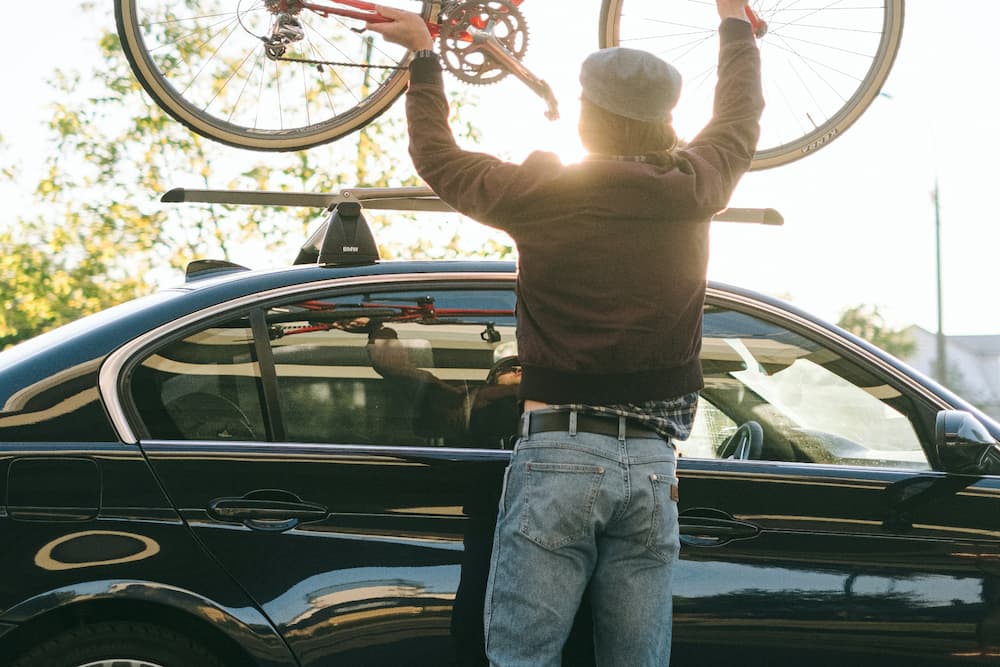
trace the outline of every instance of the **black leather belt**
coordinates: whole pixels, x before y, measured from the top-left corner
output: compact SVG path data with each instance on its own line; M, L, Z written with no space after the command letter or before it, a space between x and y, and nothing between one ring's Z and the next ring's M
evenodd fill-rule
M570 432L570 411L550 412L532 411L524 416L529 419L529 433L551 432L555 431ZM577 412L576 431L618 437L619 433L619 417L612 415L599 415ZM640 426L626 422L625 436L631 438L664 438L660 435L647 427Z

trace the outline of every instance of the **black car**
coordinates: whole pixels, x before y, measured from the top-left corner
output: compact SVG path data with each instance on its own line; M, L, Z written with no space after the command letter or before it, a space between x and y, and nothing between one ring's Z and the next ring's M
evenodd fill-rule
M516 265L509 262L378 262L340 237L336 253L314 243L292 267L259 272L212 262L197 263L188 282L87 318L0 353L0 664L21 667L481 665L483 658L481 611L500 484L517 428L516 390L499 379L515 366ZM706 380L693 436L680 445L681 560L675 572L674 665L923 664L998 664L1000 651L1000 425L957 397L869 344L779 301L738 288L710 283L705 306L702 360ZM592 664L586 604L566 649L566 665Z

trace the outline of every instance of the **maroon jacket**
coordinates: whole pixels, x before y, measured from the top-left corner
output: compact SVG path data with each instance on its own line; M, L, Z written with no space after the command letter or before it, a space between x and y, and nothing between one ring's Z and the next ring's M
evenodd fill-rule
M595 160L564 166L552 152L534 152L520 165L457 147L448 122L449 110L437 59L421 58L413 61L406 105L412 159L417 171L441 199L463 214L508 233L516 243L519 256L518 299L518 352L523 368L521 397L552 403L617 404L672 398L703 387L699 356L711 216L725 207L740 177L747 170L757 142L763 102L760 81L760 58L748 23L729 18L720 25L719 78L712 121L682 151L694 170L692 175L642 162Z

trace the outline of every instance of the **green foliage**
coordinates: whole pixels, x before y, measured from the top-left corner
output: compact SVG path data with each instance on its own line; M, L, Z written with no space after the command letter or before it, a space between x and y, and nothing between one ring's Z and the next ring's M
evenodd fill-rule
M113 283L100 275L102 258L100 250L72 266L66 266L49 254L44 244L15 241L10 231L0 231L0 246L3 250L0 260L0 301L3 305L0 315L0 349L63 323L110 306L123 299L130 298L148 290L148 286L137 279L126 278Z
M211 257L257 266L290 262L308 233L320 220L315 210L213 205L163 205L158 198L172 187L277 190L327 191L349 186L391 186L419 184L407 158L403 104L397 104L376 122L349 138L305 152L281 154L247 152L218 145L193 134L160 110L141 89L131 73L115 32L106 30L96 41L101 59L89 73L57 70L50 80L53 98L44 173L35 188L35 209L8 229L0 229L3 253L0 276L4 307L0 317L0 348L76 318L180 280L180 272L191 259ZM425 225L409 215L373 216L373 228L388 257L506 256L514 252L510 242L491 239L470 247L462 242L461 231L479 226L459 219ZM106 25L112 25L109 3L86 3L85 9L107 13ZM15 180L15 167L0 162L0 180ZM464 142L475 141L476 128L462 120ZM466 98L453 98L459 112ZM421 226L418 236L409 233L415 224Z
M899 358L906 358L914 352L916 347L916 342L910 333L904 329L892 329L886 323L877 306L864 304L844 310L837 321L837 325Z

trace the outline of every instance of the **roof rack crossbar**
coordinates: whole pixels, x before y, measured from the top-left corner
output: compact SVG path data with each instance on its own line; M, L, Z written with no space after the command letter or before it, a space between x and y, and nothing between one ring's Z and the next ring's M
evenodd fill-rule
M226 190L211 190L175 188L167 192L161 197L161 201L167 203L211 203L240 205L309 207L331 209L341 202L350 201L363 202L366 209L382 210L439 211L444 212L455 211L438 198L428 186L368 188L347 188L331 193L319 193L268 191Z
M339 203L348 201L363 202L365 208L371 210L388 210L454 212L453 208L441 201L428 186L410 186L406 187L353 187L330 193L312 193L275 191L215 190L174 188L162 195L161 201L167 203L210 203L239 205L313 207L331 210ZM727 208L715 215L712 221L758 224L773 226L783 225L784 220L780 213L772 208Z

